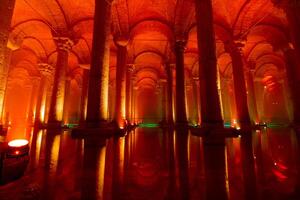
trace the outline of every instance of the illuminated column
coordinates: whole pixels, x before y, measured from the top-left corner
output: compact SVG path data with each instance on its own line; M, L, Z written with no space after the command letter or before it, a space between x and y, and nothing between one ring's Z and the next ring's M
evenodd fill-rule
M199 100L200 95L199 92L200 88L199 81L199 77L193 77L192 83L193 85L193 95L194 99L193 97L194 103L193 110L195 110L197 111L194 111L195 117L194 115L194 119L196 123L196 124L200 124L200 114L201 110L200 105L200 98Z
M82 80L81 98L80 105L80 124L83 124L86 118L87 101L88 89L88 80L89 66L85 65L81 65L79 66L83 69Z
M258 123L259 122L257 110L257 106L255 92L254 80L254 76L255 70L251 68L251 69L248 70L247 75L247 87L249 103L250 108L252 112L253 121L256 123Z
M124 121L126 116L125 110L126 110L125 106L126 96L126 71L127 51L127 47L126 49L127 42L121 41L116 43L117 47L117 59L116 80L116 92L115 109L115 113L114 120L118 125L120 127L124 127Z
M193 107L193 97L191 95L193 91L192 88L193 90L191 83L187 83L185 87L186 88L185 92L186 104L186 113L188 122L194 121L193 120L193 112L195 112L191 110L191 107Z
M43 123L45 119L46 108L46 104L47 92L50 86L50 78L53 74L54 70L54 67L46 63L39 63L38 66L41 76L41 80L39 86L38 93L36 110L35 117L35 124L37 125Z
M162 106L161 110L162 112L162 121L161 121L164 125L167 121L167 80L165 79L160 79L161 94Z
M69 109L70 93L71 81L71 77L66 77L65 82L65 91L64 95L63 112L63 124L68 124L69 122Z
M31 77L32 88L31 93L29 105L27 115L27 120L30 125L32 125L34 121L36 115L36 111L37 101L39 89L39 85L41 82L41 77Z
M195 0L196 8L197 34L199 54L199 77L200 81L201 107L201 119L204 126L208 125L212 125L223 126L223 122L221 113L220 102L218 94L217 79L217 69L216 50L213 25L213 19L212 4L211 0Z
M296 124L300 124L300 95L299 91L300 85L300 71L299 67L300 67L297 62L297 57L296 52L291 44L283 50L286 62L286 73L288 78L290 90L291 90L291 98L293 106L293 122Z
M10 59L9 58L9 53L7 47L8 40L10 27L14 8L15 2L15 0L2 0L0 4L0 11L1 15L0 22L0 124L2 124L2 118L4 103L4 98L6 89L7 79L8 64Z
M168 63L166 63L167 79L167 120L169 125L172 125L174 123L173 116L173 74L172 70L173 66L172 66Z
M65 91L65 81L66 71L68 64L68 52L71 48L73 44L73 43L69 38L59 37L58 38L54 38L55 43L56 41L57 49L57 59L54 77L51 100L50 105L49 113L48 124L53 124L60 125L60 124L63 119L63 111Z
M132 120L131 116L132 108L132 79L132 75L134 70L134 66L133 65L129 65L127 66L126 81L126 118L130 123Z
M230 123L231 121L231 109L230 94L229 90L230 90L229 82L232 81L228 78L225 78L225 77L221 79L221 90L223 110L223 117L225 122Z
M246 126L251 124L248 107L247 100L247 96L245 80L244 75L244 63L242 53L242 49L241 49L244 45L243 43L237 42L230 41L230 42L225 44L225 48L227 52L231 55L232 60L232 64L233 78L235 95L237 112L237 122L242 126Z
M132 109L132 116L134 123L138 124L136 123L138 123L137 114L137 96L138 88L139 87L135 86L133 88L133 96L132 103L133 101L132 106L133 104Z
M89 127L97 127L101 124L99 123L107 120L107 107L104 106L108 104L107 100L109 73L109 67L106 62L108 58L107 56L108 40L110 32L111 12L111 8L112 0L100 0L95 2L94 26L92 48L91 62L91 66L89 76L88 99L87 110L86 125Z
M184 125L187 124L186 108L185 93L185 82L184 63L184 51L186 43L186 41L176 41L175 43L175 47L176 67L176 124L180 125Z

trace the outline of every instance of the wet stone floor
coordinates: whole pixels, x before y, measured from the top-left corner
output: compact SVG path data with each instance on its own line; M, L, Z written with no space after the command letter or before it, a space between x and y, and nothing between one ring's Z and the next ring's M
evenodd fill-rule
M180 200L222 199L239 200L245 199L292 200L300 199L300 134L290 129L264 129L260 131L254 131L236 138L230 138L213 140L192 135L187 131L169 131L156 128L137 128L123 137L113 137L105 140L93 141L78 139L73 139L69 131L63 131L59 133L52 133L45 130L32 130L28 135L30 143L30 159L25 172L23 176L16 180L0 186L0 200L7 200L23 199L59 200L95 199L114 200Z

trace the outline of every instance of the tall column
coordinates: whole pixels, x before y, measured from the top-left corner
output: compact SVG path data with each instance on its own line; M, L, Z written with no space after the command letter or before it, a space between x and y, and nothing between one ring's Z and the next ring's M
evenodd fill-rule
M185 85L184 56L184 50L186 43L185 41L176 41L175 43L175 47L176 67L176 124L180 125L184 125L187 124L186 108L185 93Z
M32 84L32 88L31 92L29 105L27 113L27 122L30 124L28 125L32 125L34 121L36 113L37 99L39 90L39 86L41 83L41 77L37 77L32 77L31 80Z
M68 52L71 48L73 44L73 43L69 38L59 37L58 38L54 38L55 41L57 46L57 58L53 85L51 98L50 107L49 111L48 124L55 124L59 125L63 119L63 109L65 97L65 80L66 72L68 64Z
M71 81L71 77L67 76L69 77L66 77L65 82L65 90L64 94L63 111L63 124L65 125L69 123L69 109L70 93Z
M4 98L6 89L7 79L7 75L9 63L9 54L7 46L9 34L10 27L13 13L15 2L15 0L2 0L0 4L0 11L1 15L0 20L0 124L2 124L2 118L4 103Z
M241 49L244 45L242 43L230 41L230 42L225 44L225 48L227 52L231 55L232 61L232 65L233 77L235 96L236 100L237 116L237 122L242 126L240 127L246 126L251 124L250 119L247 101L247 96L245 80L244 75L244 63Z
M230 123L231 121L231 107L230 94L229 90L230 90L229 82L232 81L228 78L225 78L225 77L221 79L221 89L223 110L223 114L224 120L226 123Z
M196 109L196 111L194 111L194 119L197 125L200 124L200 114L201 110L200 105L200 101L199 96L200 98L199 89L200 91L199 86L199 77L193 77L192 83L193 85L193 94L194 104L193 109Z
M172 66L168 63L166 63L167 81L167 120L169 125L172 125L174 123L173 116L173 79Z
M213 17L212 4L211 0L195 0L196 8L197 34L198 41L199 61L199 71L201 102L201 117L203 126L212 125L223 126L223 122L221 113L220 102L218 94L217 79L217 71L216 50L214 33L213 24Z
M95 2L94 26L93 37L92 49L91 62L91 66L89 76L88 99L87 111L86 124L89 127L97 127L101 121L106 121L107 113L105 109L106 102L105 98L108 91L108 82L109 74L107 73L109 66L105 65L105 59L109 59L104 55L107 51L107 44L110 32L111 6L112 0L100 0Z
M133 123L137 123L136 118L136 112L137 106L136 102L137 94L138 87L136 86L136 82L137 78L136 75L133 75L132 80L133 87L132 88L132 100L131 115L132 121Z
M248 94L249 106L250 110L251 108L252 116L254 123L258 123L259 122L257 108L256 98L255 91L254 78L254 74L255 70L253 69L249 69L247 73L247 88Z
M126 81L126 118L130 123L132 120L131 116L132 108L132 79L132 75L134 70L134 66L133 65L129 65L127 66Z
M115 109L115 113L114 120L118 125L120 127L124 127L125 123L126 113L125 103L126 99L126 70L127 52L126 43L117 42L117 59L116 80L116 92Z
M83 68L82 81L81 97L80 104L80 124L82 125L84 122L86 118L87 101L88 85L88 79L89 67L86 67L86 65L80 65L81 68Z
M161 107L162 113L162 118L161 122L162 124L166 124L167 122L167 80L165 79L161 79L160 81L161 93L161 97L162 109Z
M292 44L290 46L284 49L284 54L286 62L286 71L289 83L289 85L291 92L291 98L293 106L293 120L294 124L300 125L300 95L299 91L300 87L300 71L299 67L300 67L297 62L297 58L296 51L292 48Z
M38 66L41 76L41 80L39 85L36 110L35 119L35 124L38 125L44 122L45 118L46 108L46 101L48 88L50 87L50 78L53 74L54 70L54 67L46 63L39 63Z

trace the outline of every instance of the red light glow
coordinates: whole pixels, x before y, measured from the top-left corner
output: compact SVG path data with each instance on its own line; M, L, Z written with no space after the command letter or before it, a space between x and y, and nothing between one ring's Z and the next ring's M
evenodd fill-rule
M13 140L8 143L8 146L11 147L20 147L28 145L28 141L24 139L15 139L17 140Z

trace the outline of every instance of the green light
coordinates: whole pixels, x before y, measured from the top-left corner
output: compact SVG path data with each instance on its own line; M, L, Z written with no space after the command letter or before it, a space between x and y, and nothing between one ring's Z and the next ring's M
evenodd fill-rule
M153 123L143 123L139 124L139 127L150 128L154 128L159 127L159 124Z

